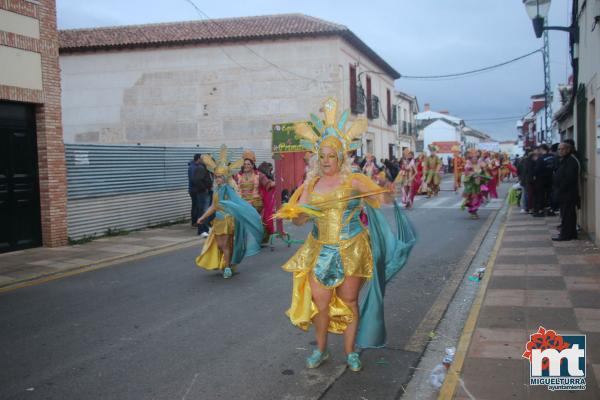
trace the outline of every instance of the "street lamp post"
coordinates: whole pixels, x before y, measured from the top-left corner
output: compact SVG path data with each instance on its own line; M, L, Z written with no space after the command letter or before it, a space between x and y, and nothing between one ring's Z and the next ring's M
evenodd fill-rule
M555 30L569 32L572 36L575 32L574 26L565 27L555 26L545 26L545 21L548 15L551 3L551 0L523 0L523 3L526 9L528 15L532 20L534 31L537 38L541 38L544 31Z
M536 37L539 38L542 36L544 30L545 20L548 14L551 2L551 0L523 0L523 3L526 9L528 15L530 19L532 19L533 26Z
M522 0L528 15L532 20L534 31L537 38L544 37L543 57L544 69L544 78L545 114L544 133L542 140L551 138L550 132L552 124L551 92L549 54L548 31L553 30L564 31L568 32L572 42L576 31L574 24L568 27L550 26L546 26L546 21L552 0Z

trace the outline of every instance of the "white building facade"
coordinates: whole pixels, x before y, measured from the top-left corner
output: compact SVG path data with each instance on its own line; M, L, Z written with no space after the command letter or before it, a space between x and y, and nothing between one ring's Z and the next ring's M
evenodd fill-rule
M434 143L439 147L442 154L451 154L451 147L455 145L462 146L464 145L462 130L464 126L464 121L460 118L450 115L447 111L439 112L431 111L429 103L424 103L424 111L415 115L415 120L417 128L417 152L427 152L430 144Z
M414 152L416 150L417 132L415 117L419 112L419 108L417 98L405 93L397 91L396 94L397 120L398 149L400 153L405 149L408 149Z
M271 128L273 124L307 119L310 113L317 113L323 100L330 95L338 98L343 109L353 108L351 119L366 111L369 118L369 128L363 139L362 153L371 152L378 158L388 158L391 152L397 152L397 130L392 116L394 82L400 75L346 27L303 15L287 15L217 20L228 30L217 35L206 27L210 21L60 31L60 64L61 68L64 140L69 143L217 146L223 143L236 147L271 149ZM366 110L361 110L357 87L364 89Z
M449 156L452 154L450 150L452 145L440 147L440 143L450 143L461 144L461 128L448 122L440 119L432 123L424 128L424 148L428 150L428 146L435 142L440 148L439 152L440 156Z
M463 138L463 146L465 150L472 148L476 148L477 149L481 147L480 144L486 142L490 141L490 136L482 132L472 128L468 126L464 126L462 130Z
M598 205L600 201L600 113L598 109L600 101L600 28L600 0L582 1L573 1L574 10L572 16L573 22L579 29L577 48L574 54L578 55L577 63L578 67L578 72L573 90L575 94L573 116L575 128L575 139L578 153L582 166L582 202L579 222L583 228L597 244L600 244L600 209Z
M510 155L511 156L513 156L519 153L514 153L517 151L516 146L516 142L511 140L507 141L501 141L500 144L500 150L502 153L506 153Z

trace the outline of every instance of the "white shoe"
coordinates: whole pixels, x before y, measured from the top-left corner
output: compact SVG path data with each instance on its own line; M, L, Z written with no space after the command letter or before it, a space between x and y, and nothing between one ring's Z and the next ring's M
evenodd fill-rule
M210 235L206 232L204 232L200 234L200 237L202 238L206 238Z

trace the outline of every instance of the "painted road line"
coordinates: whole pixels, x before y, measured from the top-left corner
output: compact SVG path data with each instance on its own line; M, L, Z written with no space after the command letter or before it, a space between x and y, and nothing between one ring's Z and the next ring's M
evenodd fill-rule
M486 271L479 291L475 299L459 340L454 361L451 365L443 385L438 396L438 400L451 400L455 394L456 388L459 382L462 369L466 356L484 299L487 288L493 271L493 267L503 238L506 222L504 222L499 232L496 242L486 266ZM509 219L513 208L509 208L507 219Z

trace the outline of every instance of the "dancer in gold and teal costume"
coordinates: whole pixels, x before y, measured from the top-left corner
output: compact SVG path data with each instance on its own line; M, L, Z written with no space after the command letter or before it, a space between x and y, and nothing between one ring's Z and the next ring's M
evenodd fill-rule
M440 187L441 181L441 175L442 163L441 159L436 155L439 150L438 146L432 144L427 147L429 147L430 155L426 157L423 164L424 166L424 175L425 181L427 185L427 197L436 196L439 194Z
M221 270L225 279L230 278L236 265L240 263L245 256L251 256L257 254L260 250L260 245L263 235L263 227L260 216L254 207L240 197L236 189L236 185L232 178L233 171L240 168L243 163L243 159L230 164L227 147L222 145L218 162L209 155L203 155L202 159L208 168L215 176L216 189L214 193L212 205L196 222L200 224L207 220L213 215L212 228L201 253L196 259L197 266L208 270Z
M380 210L382 199L393 201L387 189L382 188L365 175L353 173L347 153L356 148L357 141L367 128L367 119L357 118L346 132L345 127L349 114L346 110L337 121L337 100L330 98L323 103L324 121L311 114L312 126L305 122L295 124L296 134L303 138L302 143L307 149L315 153L305 182L278 212L276 217L291 219L297 226L311 221L313 227L305 242L282 268L293 274L292 304L287 313L292 323L305 331L314 323L318 347L307 359L307 368L316 368L330 356L327 347L328 332L343 334L348 367L355 372L362 368L357 348L384 347L386 342L383 302L386 284L405 264L415 240L413 231L397 203L393 202L393 210L397 231L393 232L386 218ZM365 283L366 295L358 305L359 292ZM360 219L362 214L367 215L366 224Z

